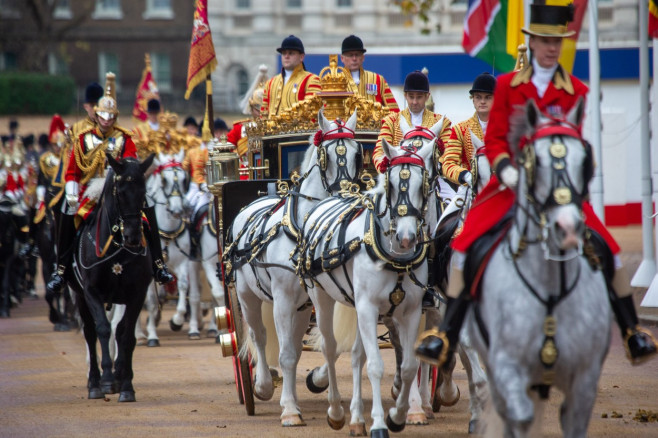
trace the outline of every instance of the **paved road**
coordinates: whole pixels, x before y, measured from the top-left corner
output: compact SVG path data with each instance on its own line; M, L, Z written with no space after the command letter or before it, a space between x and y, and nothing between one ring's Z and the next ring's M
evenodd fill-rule
M283 430L279 425L278 388L272 401L256 403L256 415L250 418L237 402L230 360L222 358L218 347L211 338L190 342L183 332L173 333L164 324L159 330L162 348L138 347L135 353L135 380L137 403L119 405L116 394L106 400L86 400L86 351L81 334L75 332L55 333L47 319L47 307L44 299L27 301L12 311L12 318L0 320L0 437L87 437L100 434L104 436L173 437L247 436L290 437L326 436L347 437L347 429L332 432L326 424L326 395L309 394L303 382L308 371L323 362L320 353L304 352L298 370L297 389L307 427ZM611 347L600 383L597 402L592 416L589 437L658 437L658 422L642 423L632 418L640 408L658 413L658 358L640 367L631 367L624 357L620 339L615 326ZM444 408L428 426L406 428L399 437L465 437L468 420L468 392L465 372L459 364L455 376L463 397L455 407ZM547 437L560 437L558 421L560 394L554 391L544 416L543 431ZM348 410L351 385L349 357L339 359L338 370L343 406ZM629 263L636 264L642 259L635 250L624 256ZM388 367L382 388L390 388L392 368ZM393 364L391 350L382 350L386 363ZM365 382L366 408L370 409L369 384ZM165 308L165 321L173 312L173 304ZM653 334L658 336L658 328L652 325ZM622 418L611 418L614 413L622 414ZM620 229L619 234L627 234L628 230ZM627 248L626 240L622 240L622 247ZM387 398L387 407L393 403Z

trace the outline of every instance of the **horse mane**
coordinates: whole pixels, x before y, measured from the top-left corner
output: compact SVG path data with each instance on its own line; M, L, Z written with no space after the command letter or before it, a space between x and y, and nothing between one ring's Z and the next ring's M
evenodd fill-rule
M509 120L508 143L513 156L517 156L520 151L520 140L530 134L530 128L526 119L525 106L523 105L516 105L513 110Z

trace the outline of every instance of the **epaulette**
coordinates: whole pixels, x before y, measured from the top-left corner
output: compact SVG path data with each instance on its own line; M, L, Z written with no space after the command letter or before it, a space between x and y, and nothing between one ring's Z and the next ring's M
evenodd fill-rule
M520 70L515 74L510 83L510 86L514 88L522 84L526 84L531 81L532 75L532 68L531 64L526 64L523 69Z
M553 77L553 81L555 88L559 90L562 89L570 95L574 95L575 91L569 74L564 70L562 66L558 64L558 67Z
M128 136L132 136L132 133L133 131L126 128L124 128L120 126L114 125L114 129L115 129Z

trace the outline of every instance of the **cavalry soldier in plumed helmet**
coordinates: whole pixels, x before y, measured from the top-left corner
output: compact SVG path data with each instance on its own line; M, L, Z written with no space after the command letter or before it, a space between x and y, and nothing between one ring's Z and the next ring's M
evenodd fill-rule
M348 90L365 98L370 101L377 102L395 112L400 112L397 103L384 77L376 73L364 70L363 66L366 50L361 39L354 35L350 35L343 40L341 48L341 60L346 69L345 75L348 79Z
M441 158L442 164L442 170L446 178L456 184L472 186L474 182L470 163L476 153L471 138L471 131L479 140L484 141L484 135L486 131L493 102L493 95L497 81L494 76L485 72L476 77L469 93L475 109L475 113L471 118L452 126L451 133L444 153Z
M303 62L305 55L303 43L298 37L291 35L284 39L281 45L277 50L281 55L282 71L265 84L263 102L260 112L262 116L267 118L278 115L295 104L313 96L321 91L320 80L318 76L305 70Z
M114 74L108 72L107 77L108 83L106 93L94 108L96 120L93 125L83 130L74 139L66 171L65 198L58 226L57 251L57 267L46 286L49 292L58 292L65 284L64 272L71 263L76 226L75 218L86 219L95 204L95 200L88 197L85 189L92 178L104 178L106 171L106 155L110 154L117 159L131 157L136 158L136 148L129 131L116 125L116 119L119 114L116 101L113 95ZM149 224L150 232L147 237L154 267L155 280L163 284L174 280L162 259L159 234L154 208L143 208L143 212Z
M566 28L573 17L573 5L563 6L546 5L542 3L530 5L530 26L521 30L529 37L529 47L532 53L532 62L519 71L500 76L496 87L489 125L485 134L486 154L495 173L488 184L478 196L467 216L461 233L455 237L451 245L454 251L447 294L448 298L446 317L439 328L439 332L429 334L417 345L416 352L420 359L441 365L438 358L449 358L455 350L461 328L470 300L469 292L464 290L463 267L466 253L474 242L499 222L515 203L515 193L512 189L518 184L519 173L512 163L513 157L507 135L510 125L510 117L517 107L525 105L529 99L533 99L541 111L555 118L563 118L588 91L587 86L566 71L558 62L563 38L574 34ZM589 202L583 201L582 209L586 225L602 237L614 255L616 271L610 282L606 282L612 290L608 292L613 312L617 319L629 358L635 364L656 354L656 342L651 334L639 326L628 277L619 258L620 248L594 212Z

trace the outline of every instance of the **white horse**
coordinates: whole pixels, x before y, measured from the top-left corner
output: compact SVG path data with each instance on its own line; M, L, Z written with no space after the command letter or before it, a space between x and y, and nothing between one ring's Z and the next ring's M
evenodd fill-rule
M299 229L307 212L318 202L341 189L341 184L356 182L358 171L357 163L362 159L361 147L354 139L357 116L356 110L345 124L341 121L329 122L321 111L318 116L320 131L315 138L322 141L317 146L311 145L304 156L298 188L291 188L284 197L275 196L265 197L253 202L240 212L231 226L230 237L224 258L231 261L232 272L226 272L227 276L235 275L235 285L243 316L256 349L257 358L254 387L254 395L261 400L269 400L273 394L273 384L265 353L267 337L261 314L262 302L273 302L274 320L280 347L279 362L283 375L283 383L280 404L282 408L281 421L282 426L299 426L304 424L297 402L296 385L296 368L302 349L302 339L308 328L311 312L310 301L295 272L295 266L290 257L292 251L296 248Z
M189 286L188 263L188 255L190 251L190 244L189 235L184 218L184 190L187 176L182 167L185 150L181 148L176 154L169 154L159 153L153 163L153 170L146 182L147 202L154 204L159 227L163 253L167 255L167 263L172 268L177 279L177 286L179 297L179 304L184 306ZM163 287L153 282L149 287L145 304L148 313L147 324L147 345L151 347L160 346L156 328L160 318L160 310L161 301L165 294ZM136 335L138 339L146 337L138 326L139 331Z
M611 315L604 278L600 270L594 269L580 251L585 227L580 207L587 183L584 170L588 159L578 128L582 120L583 102L579 102L563 122L545 118L531 101L526 107L525 121L531 143L523 149L517 193L517 205L512 227L493 254L483 276L481 300L472 304L466 318L466 328L485 363L489 379L493 407L504 423L506 437L528 437L539 404L537 395L543 399L548 398L550 386L555 386L565 394L560 413L562 430L565 437L585 437L597 392L597 384L609 346Z
M361 370L366 354L368 376L371 383L373 400L371 436L388 436L388 429L399 431L404 428L409 404L410 386L417 373L418 363L413 352L421 314L421 302L427 277L426 253L427 245L423 224L430 184L429 179L433 146L420 142L407 149L393 148L385 140L382 144L383 153L392 161L389 170L380 176L376 187L364 195L353 195L325 200L313 209L304 225L304 240L300 250L299 268L305 275L313 278L313 286L309 286L309 293L315 306L317 325L323 337L322 351L325 357L329 381L328 408L328 422L332 428L339 429L344 425L345 419L337 384L335 365L338 354L333 328L334 302L356 307L358 330L352 351L353 389L350 429L352 434L362 434L366 431L361 396ZM377 339L377 326L380 315L390 317L396 327L402 348L401 377L402 382L396 404L385 420L380 385L384 370ZM441 126L440 122L430 129L435 135Z

